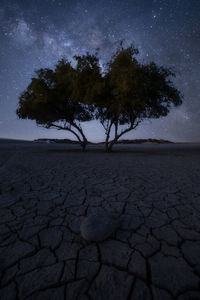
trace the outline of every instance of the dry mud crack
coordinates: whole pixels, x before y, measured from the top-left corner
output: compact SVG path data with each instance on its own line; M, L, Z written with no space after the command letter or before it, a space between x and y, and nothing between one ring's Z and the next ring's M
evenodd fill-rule
M200 145L169 145L117 146L114 154L103 153L103 149L91 146L86 153L80 153L77 146L21 144L14 145L0 145L0 296L0 300L9 299L52 299L56 300L73 299L135 299L177 300L200 299ZM107 240L100 242L87 242L80 235L80 225L84 217L104 211L121 216L120 226Z

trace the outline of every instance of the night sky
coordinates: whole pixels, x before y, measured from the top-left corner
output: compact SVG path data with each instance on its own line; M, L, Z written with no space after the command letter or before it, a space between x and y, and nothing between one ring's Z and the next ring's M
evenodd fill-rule
M70 59L76 54L82 54L88 51L94 52L96 48L100 48L101 64L109 59L111 54L116 48L120 40L124 39L124 45L128 46L132 43L140 50L139 60L146 62L152 60L161 65L172 68L177 75L174 81L176 86L184 96L183 105L177 108L172 109L169 115L162 119L143 122L137 129L128 134L123 138L159 138L168 139L173 141L200 142L200 0L92 0L33 0L24 0L6 1L0 0L0 138L33 139L43 137L61 138L72 137L64 132L37 127L34 121L18 119L15 112L18 104L18 96L26 88L34 74L34 70L43 67L53 67L58 60L64 56ZM89 140L96 141L104 140L104 129L95 121L93 122L83 124Z

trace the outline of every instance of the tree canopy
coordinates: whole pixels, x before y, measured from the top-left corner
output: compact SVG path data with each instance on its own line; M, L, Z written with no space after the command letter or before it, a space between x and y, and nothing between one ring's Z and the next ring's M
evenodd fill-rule
M36 120L36 123L47 128L54 128L68 131L75 135L84 150L87 143L87 139L81 127L81 122L89 121L94 118L88 105L72 97L77 76L77 72L75 68L72 67L71 63L63 59L56 64L55 70L47 69L40 69L36 71L37 77L32 79L26 90L22 93L19 99L19 106L17 110L17 114L20 118Z
M137 127L144 119L164 117L168 114L172 106L179 106L182 102L182 97L180 93L174 86L172 79L175 75L171 70L162 66L157 66L153 61L147 64L141 63L136 59L138 50L132 46L125 48L121 45L114 54L103 70L99 63L98 53L93 54L87 53L81 56L75 56L76 66L72 68L72 64L66 60L59 61L54 70L48 69L41 69L36 72L37 77L32 79L26 90L20 97L17 113L20 118L27 118L36 120L37 124L43 125L47 128L54 128L67 130L74 134L84 148L87 143L87 139L81 127L81 122L89 121L95 118L100 121L104 128L106 137L105 144L107 151L111 151L113 146L121 136Z
M180 92L175 88L171 79L175 74L167 68L159 67L153 62L146 64L139 63L136 57L139 51L132 46L125 49L121 46L117 51L109 63L105 76L105 89L106 101L101 101L97 104L98 110L98 116L105 128L106 132L106 146L108 150L111 150L113 145L122 135L135 128L136 128L141 121L148 118L157 118L166 116L169 112L172 105L176 106L182 103ZM110 141L110 133L113 126L114 128L114 138ZM127 127L119 132L119 125L127 125Z

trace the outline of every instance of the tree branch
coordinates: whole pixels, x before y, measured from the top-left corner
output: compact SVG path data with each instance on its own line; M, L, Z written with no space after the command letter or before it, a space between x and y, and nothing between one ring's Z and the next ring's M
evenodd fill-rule
M110 133L113 123L113 121L110 121L110 125L108 127L106 139L106 143L108 143L110 135Z
M118 122L115 122L115 139L117 137L118 133Z
M115 133L115 138L113 140L109 141L107 140L108 145L109 143L109 151L111 151L112 147L118 140L121 136L130 131L136 128L140 122L139 120L134 126L134 122L131 122L131 124L128 128L123 131L121 131L121 133L117 135Z
M130 126L131 127L129 127L123 131L121 131L121 133L117 135L116 139L117 137L117 141L121 136L130 131L136 128L138 125L140 121L139 121L134 125L133 121Z
M73 126L78 130L81 135L83 139L84 143L87 143L87 139L82 130L81 126L76 124L77 123L73 122L72 125Z
M79 136L75 131L68 127L65 127L51 123L50 122L49 127L54 127L58 129L59 130L66 130L70 132L75 135L79 142L82 143L82 142Z

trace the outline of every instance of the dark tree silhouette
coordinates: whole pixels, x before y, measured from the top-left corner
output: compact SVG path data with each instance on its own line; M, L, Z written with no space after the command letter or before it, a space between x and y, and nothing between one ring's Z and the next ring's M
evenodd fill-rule
M113 56L109 63L107 64L107 68L103 76L104 85L101 85L101 92L97 91L97 95L102 94L95 103L97 112L96 117L99 119L105 130L106 135L105 144L107 151L111 151L114 144L126 133L136 128L140 122L147 118L159 118L167 115L172 105L177 106L182 103L182 97L179 92L174 86L170 78L176 75L170 70L163 67L159 67L153 62L146 64L139 63L136 57L139 51L132 46L125 49L121 43L119 48ZM114 130L114 138L110 138L113 128ZM120 132L119 130L120 125L124 125L121 130Z
M83 151L84 151L88 142L81 126L81 122L90 121L93 117L90 106L74 98L73 95L76 84L78 73L77 69L72 67L71 63L63 59L56 65L55 70L47 69L41 69L36 72L37 77L32 78L31 82L25 91L21 94L17 111L18 118L36 120L36 123L46 128L55 128L59 130L65 130L72 133L77 139L79 141Z
M95 103L102 97L103 79L100 66L99 65L98 52L97 52L93 55L87 52L86 55L78 56L74 56L77 62L76 71L76 80L74 81L73 92L73 98L79 100L77 99L81 100L81 102L85 104L90 105L90 109L91 109L93 113L95 109Z
M37 77L32 79L30 84L20 97L17 111L17 115L21 118L25 118L36 120L37 124L41 125L47 128L55 128L69 131L75 135L84 150L88 141L81 127L81 122L89 121L95 118L99 120L104 127L106 136L105 145L107 151L111 151L113 146L123 135L137 127L139 123L148 118L157 118L167 116L172 106L179 106L182 102L182 97L180 93L174 86L171 78L175 76L174 72L167 68L157 66L154 62L147 64L140 63L136 58L138 50L132 46L125 48L120 42L120 46L110 60L103 71L99 64L98 52L74 57L77 63L74 68L69 61L62 59L56 66L55 70L47 69L41 69L36 72Z

